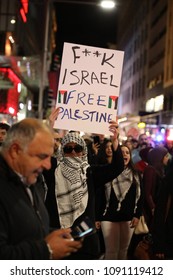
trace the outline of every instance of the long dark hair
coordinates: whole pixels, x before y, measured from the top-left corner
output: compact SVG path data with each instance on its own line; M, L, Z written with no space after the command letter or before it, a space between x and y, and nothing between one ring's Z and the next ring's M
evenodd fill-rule
M138 170L136 169L134 164L132 160L132 154L130 149L127 145L123 144L122 143L121 148L124 147L125 147L129 150L130 156L130 160L128 164L128 166L132 171L133 175L137 175L138 174L139 175L140 174Z
M108 163L106 152L106 147L109 142L112 144L112 141L109 139L105 139L103 143L101 145L98 152L97 159L98 164L104 164ZM112 149L113 151L113 148Z

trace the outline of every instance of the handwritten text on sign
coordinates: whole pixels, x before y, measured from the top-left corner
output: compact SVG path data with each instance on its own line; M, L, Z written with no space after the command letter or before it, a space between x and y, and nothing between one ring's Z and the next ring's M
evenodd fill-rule
M77 130L92 133L110 134L108 127L108 121L116 119L117 107L120 85L121 76L124 52L87 46L65 43L64 45L60 77L57 98L56 107L60 107L60 113L58 119L55 124L55 127L63 129L73 130Z

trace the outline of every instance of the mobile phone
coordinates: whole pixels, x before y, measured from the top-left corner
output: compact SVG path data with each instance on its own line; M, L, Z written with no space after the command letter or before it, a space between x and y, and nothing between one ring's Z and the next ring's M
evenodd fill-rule
M83 238L92 234L96 232L95 226L92 224L91 220L87 217L85 217L84 220L83 220L77 225L73 227L72 226L72 230L71 234L74 239L77 240L81 238Z
M100 140L99 136L95 136L93 137L94 141L94 144L97 144L95 143L100 144Z

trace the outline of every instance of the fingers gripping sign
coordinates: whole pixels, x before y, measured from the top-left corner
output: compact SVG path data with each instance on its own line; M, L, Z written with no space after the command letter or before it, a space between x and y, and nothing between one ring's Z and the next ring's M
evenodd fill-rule
M117 150L118 144L119 131L118 122L116 121L110 121L109 124L110 124L109 126L109 130L113 135L111 137L112 142L114 150Z

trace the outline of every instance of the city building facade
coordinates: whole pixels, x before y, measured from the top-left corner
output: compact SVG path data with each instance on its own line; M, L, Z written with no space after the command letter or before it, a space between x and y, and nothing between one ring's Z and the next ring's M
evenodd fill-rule
M37 117L43 117L48 106L47 102L44 101L49 99L48 98L50 84L49 79L51 75L51 70L52 56L56 47L55 38L57 27L56 16L53 1L45 0L1 0L0 3L0 84L0 120L12 123L28 116Z
M117 44L118 49L125 51L124 63L123 67L121 88L120 92L118 113L121 127L122 127L125 135L134 131L136 134L144 131L155 137L161 132L169 134L173 126L173 0L129 0L124 2L123 8L119 15L118 35ZM137 126L142 123L143 125L142 130Z

